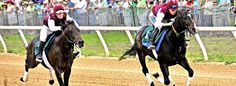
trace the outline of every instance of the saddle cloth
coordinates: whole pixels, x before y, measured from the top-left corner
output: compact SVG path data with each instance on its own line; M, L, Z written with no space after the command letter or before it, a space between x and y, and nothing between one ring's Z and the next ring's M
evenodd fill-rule
M52 43L53 43L55 38L61 34L61 32L59 31L55 32L51 33L53 34L48 35L47 40L46 38L46 43L43 49L45 51L46 55L48 55L48 52L51 47ZM36 44L38 44L40 40L37 40ZM35 45L35 47L36 47L36 46ZM49 56L47 56L47 57L48 57Z
M147 27L144 31L142 35L142 45L146 47L147 48L151 43L150 38L152 34L152 31L156 28L152 28L154 27L150 25L150 26ZM158 51L162 42L165 35L168 30L169 29L163 29L160 33L159 35L156 35L155 40L156 49L154 50Z

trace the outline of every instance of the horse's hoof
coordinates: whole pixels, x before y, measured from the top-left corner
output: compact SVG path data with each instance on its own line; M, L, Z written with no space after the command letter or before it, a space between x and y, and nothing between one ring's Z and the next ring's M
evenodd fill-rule
M159 73L157 73L153 74L154 77L157 78L159 77Z
M20 81L25 82L23 80L23 76L22 78L21 76Z
M155 86L153 82L149 85L151 86Z
M54 84L54 80L49 80L49 84L52 85Z
M127 58L123 57L120 57L118 60L120 61Z

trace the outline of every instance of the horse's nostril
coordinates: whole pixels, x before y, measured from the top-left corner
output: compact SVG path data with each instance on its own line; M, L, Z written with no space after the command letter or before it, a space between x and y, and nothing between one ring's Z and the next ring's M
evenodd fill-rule
M81 41L78 42L80 48L84 46L84 41L83 40Z
M79 44L84 44L84 43L83 39L82 41L79 41Z

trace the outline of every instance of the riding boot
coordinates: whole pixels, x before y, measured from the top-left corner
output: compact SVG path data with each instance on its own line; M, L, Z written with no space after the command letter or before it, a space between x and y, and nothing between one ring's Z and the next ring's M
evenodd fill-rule
M38 62L42 62L42 53L45 43L45 42L40 41L36 46L35 51L36 61Z
M150 41L149 45L147 49L151 50L155 48L155 39L156 35L160 34L159 33L159 29L157 28L155 28L152 32L151 34Z

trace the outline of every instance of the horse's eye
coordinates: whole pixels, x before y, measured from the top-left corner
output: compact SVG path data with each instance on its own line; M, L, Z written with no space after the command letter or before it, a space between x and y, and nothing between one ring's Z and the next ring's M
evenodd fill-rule
M187 19L187 16L185 15L184 14L183 19Z

